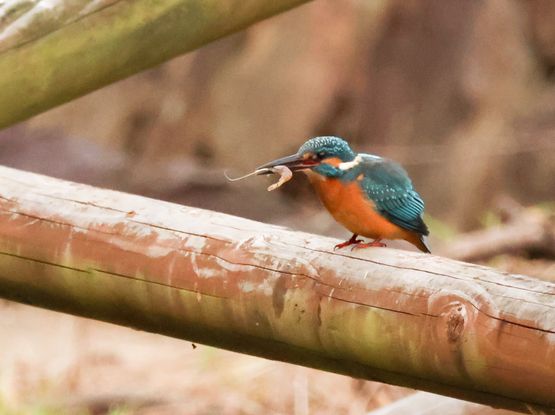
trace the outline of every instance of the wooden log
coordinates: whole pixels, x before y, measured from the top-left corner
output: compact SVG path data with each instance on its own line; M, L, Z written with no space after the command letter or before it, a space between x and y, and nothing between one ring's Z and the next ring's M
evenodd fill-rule
M7 0L0 3L0 115L0 128L13 124L111 83L148 68L244 28L251 24L289 9L309 0L281 0L275 1L253 0L131 0L124 1L108 0L103 1L91 0Z
M555 414L555 286L549 283L426 254L382 248L332 251L337 240L293 231L222 214L63 181L0 166L0 297L240 352L372 380L419 389L522 412L533 408Z

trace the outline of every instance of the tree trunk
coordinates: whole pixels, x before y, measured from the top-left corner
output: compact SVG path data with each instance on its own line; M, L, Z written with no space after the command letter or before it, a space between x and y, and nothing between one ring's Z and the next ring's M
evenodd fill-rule
M418 389L524 412L532 405L548 413L555 413L555 301L553 284L430 255L380 248L332 251L337 240L288 230L231 216L59 180L0 167L0 297L16 301L267 358Z

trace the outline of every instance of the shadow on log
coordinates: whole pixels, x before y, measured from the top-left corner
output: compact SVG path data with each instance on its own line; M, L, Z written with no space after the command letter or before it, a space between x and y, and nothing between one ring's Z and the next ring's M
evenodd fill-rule
M333 252L334 240L212 212L78 184L0 167L0 297L275 360L283 361L352 376L420 389L526 413L531 408L555 414L555 313L554 284L430 255L382 248Z

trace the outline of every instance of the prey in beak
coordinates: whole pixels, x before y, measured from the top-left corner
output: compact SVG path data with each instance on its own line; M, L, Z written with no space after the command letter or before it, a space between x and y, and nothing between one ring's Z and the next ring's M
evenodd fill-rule
M255 173L259 175L275 173L281 174L278 182L268 187L268 191L272 191L279 187L284 183L292 178L293 172L305 170L315 166L320 163L313 158L302 155L295 154L290 156L278 159L261 166L256 169Z
M278 159L268 163L261 166L256 169L257 174L267 174L276 173L271 170L277 166L282 166L286 167L293 172L297 171L301 171L316 166L320 162L311 157L307 157L304 155L300 155L296 154Z
M268 191L274 190L292 178L293 172L308 169L319 164L320 162L311 157L295 155L290 156L278 159L259 167L253 172L244 176L234 179L227 176L228 180L233 181L240 180L255 175L260 175L276 173L280 175L279 181L268 187Z

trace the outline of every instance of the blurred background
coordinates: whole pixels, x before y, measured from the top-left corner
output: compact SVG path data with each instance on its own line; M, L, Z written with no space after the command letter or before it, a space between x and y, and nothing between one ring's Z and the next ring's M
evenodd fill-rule
M332 220L319 203L305 177L298 177L270 194L265 189L276 178L257 177L229 183L222 172L237 176L251 172L258 165L296 152L304 140L319 135L337 135L349 141L354 150L394 158L405 167L426 204L426 220L431 230L430 244L432 252L542 278L555 276L555 3L550 0L317 0L62 106L0 132L0 164L66 179L209 209L345 239L351 235ZM412 391L244 356L96 322L0 301L0 414L90 413L183 414L362 414L407 395ZM413 249L402 242L390 246Z

